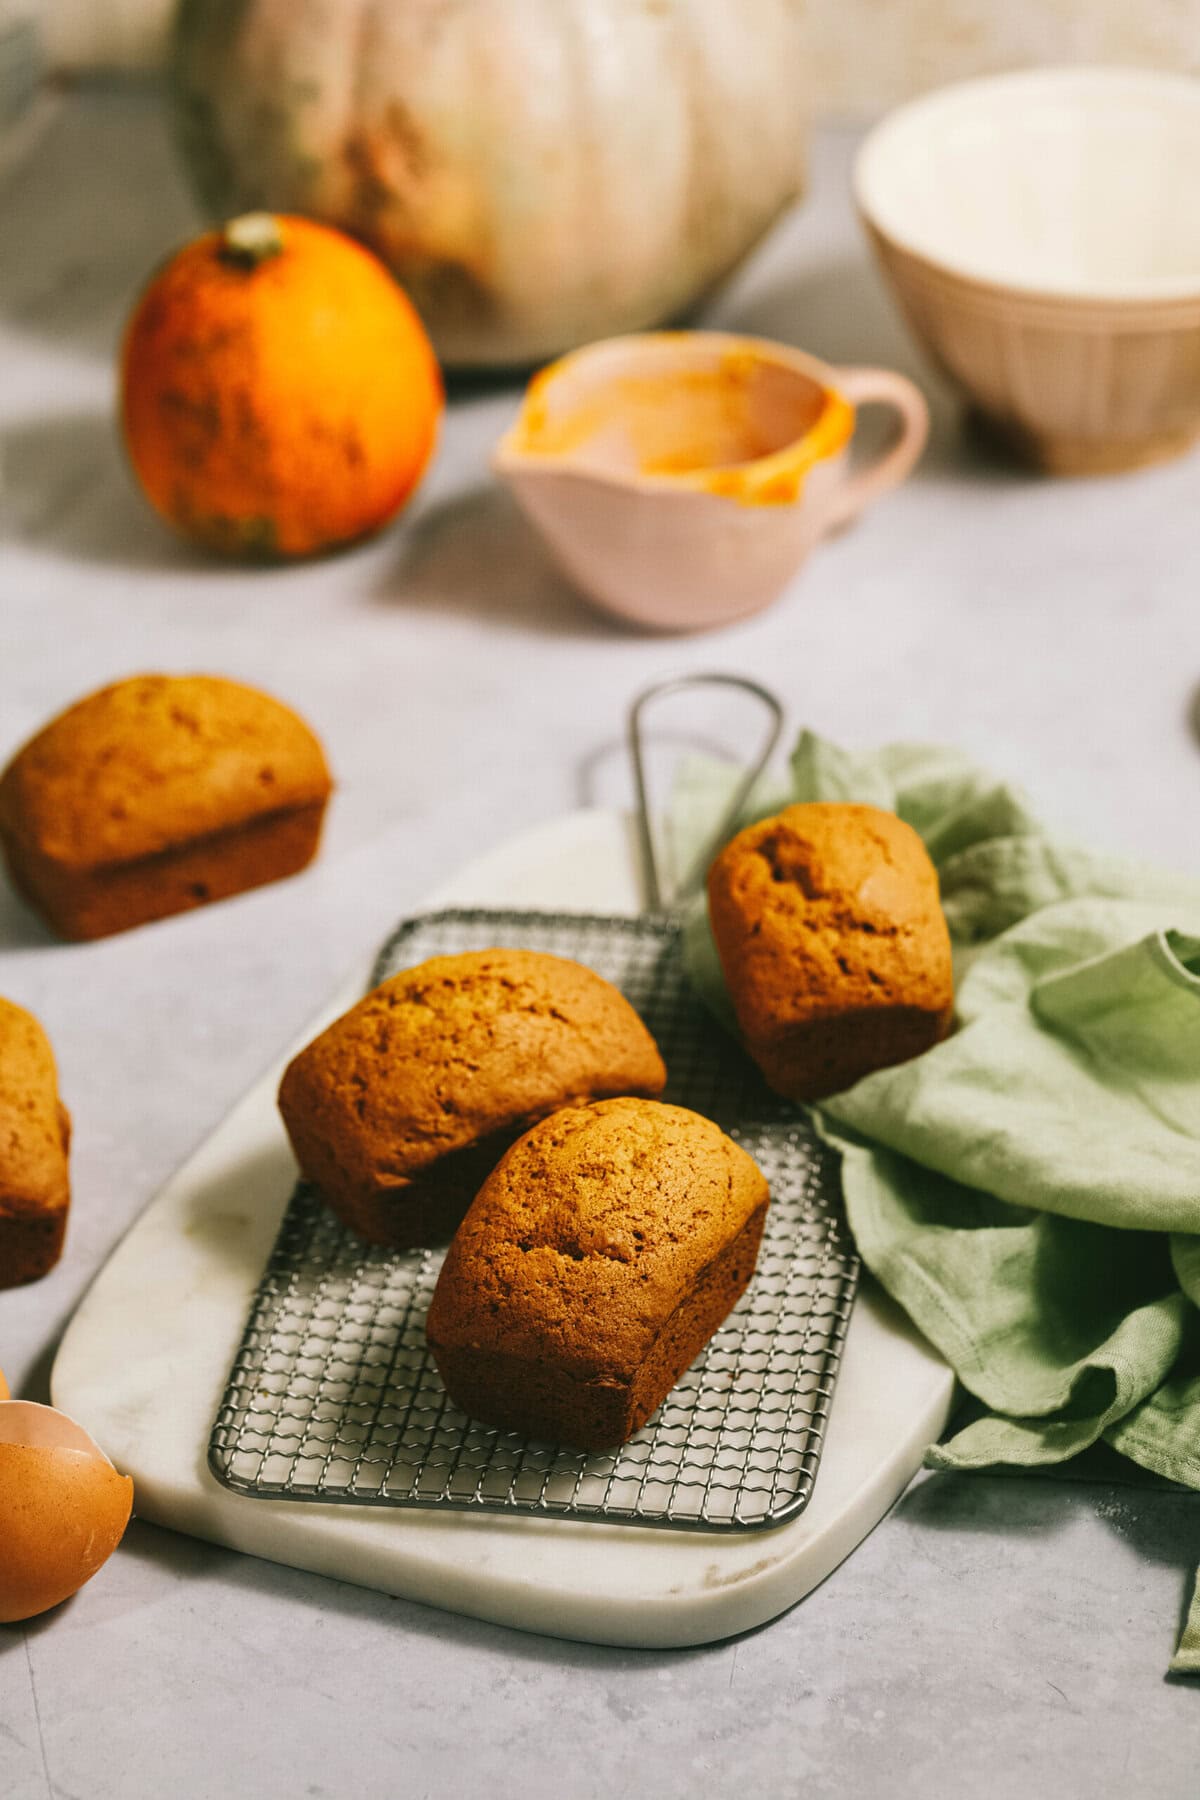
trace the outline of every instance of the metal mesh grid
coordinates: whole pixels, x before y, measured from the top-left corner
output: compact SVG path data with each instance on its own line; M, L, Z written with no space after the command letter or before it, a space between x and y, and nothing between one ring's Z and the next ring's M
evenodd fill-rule
M810 1496L858 1268L842 1213L836 1162L797 1110L772 1096L740 1049L717 1028L685 983L678 925L668 920L452 909L404 923L380 953L372 983L430 957L500 944L570 956L614 982L639 1010L660 1046L670 1074L664 1098L712 1117L760 1163L773 1195L756 1272L742 1300L644 1429L618 1451L602 1454L573 1451L483 1427L451 1406L425 1343L424 1321L444 1252L399 1252L367 1245L339 1224L304 1183L295 1190L261 1283L210 1440L209 1465L225 1486L248 1496L403 1507L414 1506L712 1530L776 1526L801 1511Z

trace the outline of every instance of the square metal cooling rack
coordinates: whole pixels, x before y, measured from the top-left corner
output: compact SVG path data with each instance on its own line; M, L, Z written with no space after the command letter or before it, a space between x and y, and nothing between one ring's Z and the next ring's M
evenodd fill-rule
M304 1183L294 1193L257 1293L210 1439L209 1465L222 1484L245 1496L380 1506L433 1508L716 1531L776 1526L800 1513L810 1497L859 1268L842 1212L838 1165L799 1110L769 1093L753 1065L713 1021L686 984L678 922L659 916L639 918L455 909L402 923L378 958L372 984L429 957L500 945L568 956L589 966L624 991L658 1041L670 1074L664 1098L713 1118L761 1164L772 1193L756 1274L742 1300L644 1429L616 1452L588 1454L491 1430L467 1418L450 1404L425 1343L424 1322L444 1251L399 1252L368 1245L342 1227Z

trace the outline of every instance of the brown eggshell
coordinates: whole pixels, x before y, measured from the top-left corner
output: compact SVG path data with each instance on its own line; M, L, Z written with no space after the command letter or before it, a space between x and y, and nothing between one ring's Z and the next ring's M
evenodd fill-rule
M81 1426L53 1408L5 1399L0 1402L0 1622L14 1622L44 1612L76 1592L96 1573L119 1543L132 1511L133 1481L119 1474Z
M0 1370L0 1401L4 1401L10 1399L10 1391L6 1379L2 1370Z

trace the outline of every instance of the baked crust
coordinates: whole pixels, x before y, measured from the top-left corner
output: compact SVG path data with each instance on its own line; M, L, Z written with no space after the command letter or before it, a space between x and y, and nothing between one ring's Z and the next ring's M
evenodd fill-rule
M954 1011L951 948L935 870L918 835L894 814L860 804L812 803L796 805L739 833L715 859L708 876L709 921L744 1042L774 1089L793 1100L812 1100L843 1089L871 1071L915 1056L946 1035Z
M314 857L332 784L320 743L298 715L268 695L218 677L144 675L111 685L69 707L24 746L0 777L0 838L14 883L60 935L74 939L98 938L293 874Z
M427 1337L450 1396L468 1414L496 1427L587 1449L613 1448L642 1427L734 1306L753 1273L768 1203L768 1184L756 1164L711 1121L682 1108L631 1096L559 1111L532 1128L510 1149L484 1184L450 1245L428 1314Z
M71 1119L59 1100L54 1055L43 1028L30 1013L8 1001L0 998L0 1289L39 1279L55 1265L62 1252L70 1201L68 1162Z
M401 1248L445 1240L504 1149L534 1121L569 1103L615 1094L660 1092L667 1076L653 1038L622 994L592 971L567 959L534 952L499 948L431 959L382 983L299 1053L283 1073L278 1104L301 1169L344 1222L368 1240Z

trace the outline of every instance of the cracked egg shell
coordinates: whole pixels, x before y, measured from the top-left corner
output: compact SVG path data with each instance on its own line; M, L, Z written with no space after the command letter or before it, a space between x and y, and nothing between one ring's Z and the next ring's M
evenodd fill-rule
M53 1407L8 1399L0 1400L0 1622L13 1622L39 1615L75 1593L100 1569L121 1540L132 1510L133 1482L119 1473L83 1428Z

